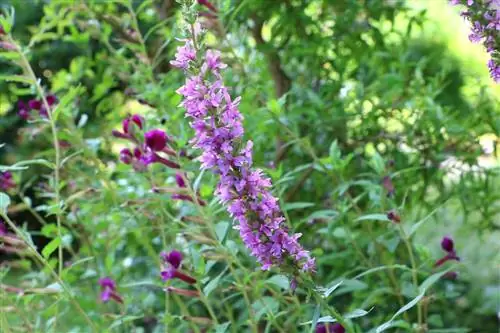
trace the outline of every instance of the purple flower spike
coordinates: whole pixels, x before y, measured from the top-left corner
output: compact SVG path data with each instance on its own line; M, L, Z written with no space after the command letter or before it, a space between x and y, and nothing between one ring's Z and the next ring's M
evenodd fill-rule
M454 250L454 243L451 237L444 236L441 242L441 246L444 251L449 252L453 252Z
M186 57L186 50L191 50L193 45L192 40L186 40L184 46L177 49L176 59L172 64L177 67L183 68L199 66L193 73L189 73L184 86L176 90L182 97L181 105L186 111L186 116L190 119L195 135L191 142L193 146L201 152L200 160L202 169L211 169L219 178L216 194L234 220L239 223L240 236L252 255L256 257L264 271L275 265L290 264L294 269L312 273L315 268L315 261L306 250L302 248L298 241L300 234L290 234L276 197L271 192L271 181L258 169L253 168L251 141L244 142L243 116L238 109L241 97L232 98L224 84L221 72L226 66L221 60L218 51L210 51L196 59L197 52L192 52Z
M167 136L165 132L161 130L157 129L156 129L146 132L144 136L146 145L152 150L155 151L159 151L163 150L166 146L167 140Z
M333 323L335 324L317 324L315 332L318 333L345 333L345 329L344 328L341 324L337 323Z
M133 157L132 153L129 148L125 148L120 151L120 159L123 163L127 164L131 164L133 159Z
M140 115L134 114L136 115L134 115L123 120L123 124L122 122L123 128L123 132L127 134L131 131L131 127L129 127L133 124L135 124L141 129L143 128L144 120Z
M182 253L178 251L174 250L168 253L162 253L162 256L163 260L171 265L176 269L178 269L183 259Z
M107 302L111 299L112 299L119 303L123 303L123 298L117 293L116 288L116 284L114 280L109 277L106 277L99 279L99 284L101 287L101 292L100 297L102 302Z

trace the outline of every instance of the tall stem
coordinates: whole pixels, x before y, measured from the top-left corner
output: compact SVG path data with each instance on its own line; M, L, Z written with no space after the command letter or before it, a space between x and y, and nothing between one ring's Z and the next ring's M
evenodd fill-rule
M57 131L56 122L53 116L51 108L48 103L43 90L29 62L19 46L15 42L12 38L9 37L11 43L16 45L16 49L21 57L21 66L30 77L33 82L38 93L47 112L47 116L49 120L52 134L53 144L55 150L54 173L54 183L55 199L57 207L55 215L56 215L57 227L57 232L59 240L58 249L58 274L60 277L63 269L62 235L61 230L62 229L61 222L61 211L62 207L60 205L60 189L59 185L60 181L60 173L61 157Z

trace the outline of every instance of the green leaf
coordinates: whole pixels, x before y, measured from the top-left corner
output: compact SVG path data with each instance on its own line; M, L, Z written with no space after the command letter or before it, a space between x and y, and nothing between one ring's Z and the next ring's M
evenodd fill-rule
M279 307L279 303L278 302L275 298L267 296L263 296L260 300L255 301L252 305L252 307L255 313L255 321L259 321L261 317L265 314L269 316L274 316L274 314L278 312Z
M323 298L326 298L334 291L344 282L342 281L339 282L326 289L323 293Z
M393 326L394 319L401 314L415 306L424 296L428 288L429 288L444 275L454 267L452 267L444 271L436 273L427 278L424 282L420 285L419 290L420 293L412 300L397 311L390 320L377 327L376 333L382 332L389 328Z
M355 221L376 220L377 221L385 221L390 222L386 214L367 214L369 215L364 215L356 219Z
M227 269L226 269L215 278L210 280L208 284L204 287L203 292L204 293L207 298L211 292L218 286L220 281L222 277L225 273Z
M358 279L366 275L379 271L389 269L394 269L396 268L411 271L411 268L408 267L404 265L400 265L396 264L394 265L386 265L373 268L366 271L354 277L353 279Z
M144 317L143 315L139 315L137 316L125 316L120 318L116 320L110 325L108 329L110 330L114 328L118 327L128 322L137 320Z
M314 203L306 202L295 202L293 203L288 203L284 205L284 210L288 211L296 209L302 209L314 206L315 205Z
M230 227L230 223L226 221L221 221L223 222L219 222L215 227L215 232L218 239L220 243L224 243L223 242L228 232Z
M5 214L7 213L7 209L10 204L10 198L7 194L0 192L0 214Z
M43 249L42 252L43 257L47 259L58 247L60 245L61 241L59 237L52 239Z
M372 307L371 309L367 311L362 309L356 309L353 311L343 315L341 316L345 319L350 319L362 317L370 313L373 309ZM306 325L313 323L315 324L318 323L322 323L326 322L333 323L331 322L336 322L338 321L334 318L330 316L323 316L325 317L318 318L316 322L317 323L314 323L314 320L312 321L305 322L300 324L301 326Z
M30 85L34 84L34 82L30 79L27 77L20 75L0 75L0 81L11 82L15 82L24 83Z
M266 280L267 283L275 285L285 290L288 290L290 286L290 282L287 276L283 275L275 275L270 278Z
M16 168L21 167L29 165L43 165L48 167L52 169L56 168L55 167L54 163L44 159L32 159L34 160L29 160L18 162L11 166L14 168Z
M320 310L321 308L319 304L318 304L315 309L315 312L314 312L312 321L309 323L311 324L310 333L315 332L316 327L319 319L320 314ZM302 323L305 325L310 324L308 323Z
M220 324L216 326L215 327L215 332L218 333L225 333L229 327L231 323L229 322L225 322L227 323Z

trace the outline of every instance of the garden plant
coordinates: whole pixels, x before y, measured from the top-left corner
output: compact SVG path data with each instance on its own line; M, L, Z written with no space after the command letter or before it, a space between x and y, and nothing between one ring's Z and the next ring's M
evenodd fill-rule
M0 332L252 332L377 333L381 332L492 333L499 331L500 298L500 0L6 0L0 4Z

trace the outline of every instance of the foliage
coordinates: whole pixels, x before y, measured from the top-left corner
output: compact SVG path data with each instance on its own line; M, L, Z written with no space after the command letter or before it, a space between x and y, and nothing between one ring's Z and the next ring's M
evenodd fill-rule
M347 332L493 332L496 327L500 287L493 263L498 261L499 209L498 138L500 130L500 96L486 72L474 73L475 61L466 69L461 53L447 47L444 36L430 36L425 32L435 21L413 2L340 0L284 1L221 0L192 2L165 0L68 1L32 2L12 0L3 8L0 64L0 166L0 214L7 228L0 229L0 326L2 331L63 332L315 332L319 323L340 322ZM316 259L316 274L298 273L276 267L264 272L245 246L233 221L214 194L218 176L200 169L199 152L189 144L194 134L176 91L185 82L185 74L170 65L181 39L192 33L185 27L196 12L206 33L202 42L205 49L220 50L227 68L223 79L232 96L241 96L240 111L244 116L245 140L253 140L254 164L270 176L289 230L303 234L299 241ZM152 162L144 171L124 151L142 144L143 133L159 128L167 132L172 155L162 155L181 167ZM19 101L38 107L22 120ZM122 128L122 121L134 113L142 118ZM179 250L182 264L161 253ZM453 236L454 244L439 247L442 236ZM162 271L178 277L162 282ZM122 139L129 132L141 142ZM493 140L492 148L484 149L486 140Z

